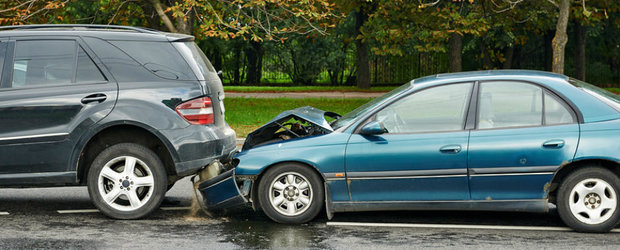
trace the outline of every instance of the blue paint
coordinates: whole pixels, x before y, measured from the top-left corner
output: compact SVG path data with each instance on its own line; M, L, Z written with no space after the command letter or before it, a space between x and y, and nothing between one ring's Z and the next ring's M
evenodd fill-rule
M285 141L254 147L235 156L240 162L234 171L236 175L257 176L273 165L283 162L297 162L305 164L322 173L330 173L331 178L327 182L331 196L326 198L331 201L351 202L352 210L364 210L370 203L374 209L379 202L432 201L530 200L543 201L548 198L546 186L554 176L554 170L576 161L592 159L603 159L620 164L620 113L584 91L568 83L566 76L546 72L519 70L486 71L436 75L413 80L389 95L372 102L354 116L348 116L345 125L335 127L335 131L328 134ZM453 132L397 134L361 135L355 132L358 127L373 119L374 114L400 97L438 85L455 83L492 81L509 80L530 82L550 90L571 103L577 113L581 114L582 122L562 125L491 129L471 129ZM309 121L327 127L319 115L321 111L312 110L307 116ZM439 150L458 147L458 152L448 153ZM344 173L343 177L333 179L334 173ZM283 114L291 115L308 109L304 109Z

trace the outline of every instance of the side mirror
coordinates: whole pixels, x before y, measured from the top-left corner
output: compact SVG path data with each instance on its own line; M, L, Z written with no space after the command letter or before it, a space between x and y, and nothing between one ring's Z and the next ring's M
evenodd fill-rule
M360 134L365 135L378 135L387 132L385 128L381 122L377 121L373 121L363 126L360 131Z
M218 70L220 71L217 71L217 75L222 76L223 75L223 71L222 70Z

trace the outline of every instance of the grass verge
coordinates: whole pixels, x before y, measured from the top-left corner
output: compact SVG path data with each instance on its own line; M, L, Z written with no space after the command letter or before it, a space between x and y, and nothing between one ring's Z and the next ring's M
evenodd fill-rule
M277 115L283 111L305 106L312 106L323 110L336 112L342 115L347 113L372 99L346 98L348 99L332 98L308 98L302 99L280 98L225 98L226 114L226 120L231 127L237 132L237 137L245 137L251 132L272 119Z
M356 87L350 86L304 86L284 87L262 86L224 86L225 92L240 92L263 93L292 92L387 92L397 87L398 86L378 87L372 87L369 89L361 89Z
M399 86L390 86L372 87L369 89L362 89L352 86L303 86L285 87L263 86L224 86L225 92L235 92L258 93L267 93L290 92L388 92ZM609 91L620 94L620 88L605 88Z

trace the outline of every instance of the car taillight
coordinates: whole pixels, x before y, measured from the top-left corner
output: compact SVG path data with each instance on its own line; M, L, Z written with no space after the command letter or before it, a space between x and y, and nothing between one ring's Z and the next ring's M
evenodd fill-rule
M179 104L176 108L176 112L180 115L191 124L198 125L203 125L210 124L214 123L214 115L212 102L209 97L203 97L195 99Z

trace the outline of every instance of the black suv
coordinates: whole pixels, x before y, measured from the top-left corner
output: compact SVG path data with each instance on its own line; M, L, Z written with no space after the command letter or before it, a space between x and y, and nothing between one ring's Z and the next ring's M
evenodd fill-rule
M195 44L192 36L167 33L143 28L101 25L27 25L0 27L0 187L26 187L87 185L92 202L106 215L120 219L133 219L146 216L160 205L166 192L178 179L195 173L200 169L216 160L225 161L236 148L235 133L224 120L223 87L218 75L204 54Z

